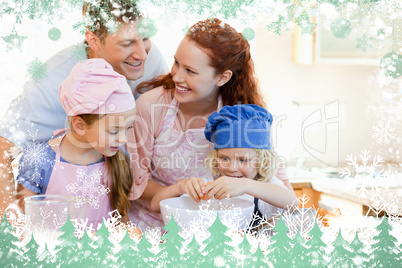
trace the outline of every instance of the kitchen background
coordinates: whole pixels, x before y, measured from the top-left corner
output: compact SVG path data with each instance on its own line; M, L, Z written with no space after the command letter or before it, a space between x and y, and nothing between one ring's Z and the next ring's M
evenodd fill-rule
M402 5L399 0L348 0L262 1L160 1L139 1L142 9L151 15L158 30L152 40L161 49L170 67L173 61L173 54L186 29L198 20L215 14L242 32L250 41L257 74L270 111L276 116L272 131L277 151L288 167L288 173L298 195L309 193L315 206L334 212L335 197L343 197L348 194L344 192L334 193L322 188L312 179L334 177L333 184L342 178L362 177L370 179L379 177L393 178L386 183L397 190L382 195L382 200L389 197L401 197L401 177L396 173L401 171L402 129ZM80 1L68 0L43 1L33 20L29 19L29 5L20 1L0 1L1 26L0 31L0 77L1 85L0 114L4 113L13 97L22 91L24 82L30 77L40 77L38 66L59 50L83 40L80 27L72 28L79 24L81 16ZM370 196L364 198L360 195L347 200L358 204L357 210L367 209L368 200L374 202ZM401 215L401 205L391 201L390 206L396 206L396 214ZM338 187L321 180L330 188ZM325 194L330 194L328 202L324 200ZM338 188L346 188L341 183ZM201 11L198 15L193 10Z

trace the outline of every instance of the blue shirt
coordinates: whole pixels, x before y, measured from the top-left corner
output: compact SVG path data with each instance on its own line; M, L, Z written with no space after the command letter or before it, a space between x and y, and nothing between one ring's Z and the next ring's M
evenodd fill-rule
M19 164L18 171L19 173L16 179L22 186L31 191L40 194L45 194L53 169L55 161L56 153L50 146L47 142L27 142L23 149L23 153L20 159ZM95 163L89 164L91 165L103 162L106 159L102 158L101 160ZM60 161L68 163L68 162L60 156Z

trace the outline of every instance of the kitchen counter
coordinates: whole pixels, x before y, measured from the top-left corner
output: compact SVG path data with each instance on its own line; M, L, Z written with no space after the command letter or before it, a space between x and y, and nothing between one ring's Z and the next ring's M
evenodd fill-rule
M310 198L307 206L313 206L317 209L318 208L325 213L359 214L362 215L381 216L385 213L395 215L402 216L402 177L399 177L390 184L386 184L391 180L385 181L383 179L360 181L352 179L334 178L328 178L323 174L304 171L296 174L293 169L289 173L290 182L294 189L298 198L304 194Z

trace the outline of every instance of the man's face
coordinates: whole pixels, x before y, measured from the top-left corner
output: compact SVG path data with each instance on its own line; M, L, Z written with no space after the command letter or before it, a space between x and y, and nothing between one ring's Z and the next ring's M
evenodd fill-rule
M107 35L102 42L99 39L99 50L95 51L93 56L105 59L110 64L111 64L115 71L123 75L130 80L135 80L141 78L144 74L144 66L148 53L151 48L151 43L150 39L144 38L138 33L137 28L138 21L125 23L123 22L117 33Z

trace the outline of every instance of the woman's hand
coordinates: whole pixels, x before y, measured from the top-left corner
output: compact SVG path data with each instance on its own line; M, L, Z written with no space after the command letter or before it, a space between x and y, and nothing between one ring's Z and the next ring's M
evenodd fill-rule
M183 194L185 193L189 195L194 201L198 203L199 202L201 197L206 193L205 188L205 184L202 178L192 177L191 178L178 181L177 183L179 184L180 190Z
M240 178L236 178L224 176L221 176L213 182L208 185L204 190L208 192L207 196L207 200L213 197L220 200L229 197L233 197L241 195L246 193L246 186L249 179Z

